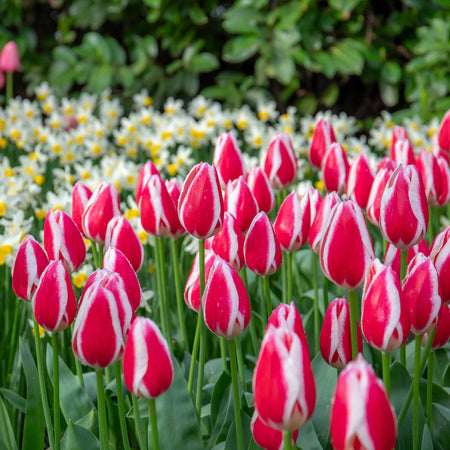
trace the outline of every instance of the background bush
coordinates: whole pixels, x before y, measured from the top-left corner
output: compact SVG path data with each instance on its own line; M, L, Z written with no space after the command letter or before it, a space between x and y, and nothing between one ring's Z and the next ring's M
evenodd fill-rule
M319 1L305 0L287 1L249 0L232 1L204 0L7 0L0 3L0 45L13 38L18 42L23 62L19 93L25 94L44 79L62 94L84 90L97 93L108 87L128 98L143 88L147 88L158 107L169 95L187 99L200 94L223 101L229 106L266 99L274 99L280 111L290 104L296 105L301 113L314 113L317 109L330 108L336 111L344 111L361 118L377 116L382 109L399 110L410 107L406 114L420 113L425 119L432 115L441 115L450 105L450 33L449 0L405 0L401 1L337 0Z

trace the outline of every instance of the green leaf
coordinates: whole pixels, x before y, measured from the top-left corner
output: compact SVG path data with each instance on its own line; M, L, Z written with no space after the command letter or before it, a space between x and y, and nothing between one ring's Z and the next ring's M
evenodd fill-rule
M339 89L336 83L331 83L325 90L322 95L322 102L325 106L330 107L335 104L339 96Z
M334 57L334 61L339 73L346 75L360 75L364 66L364 59L361 53L359 42L351 39L344 39L331 48L331 53Z
M433 450L433 443L430 431L427 425L425 425L424 428L423 432L422 441L421 450Z
M29 450L39 449L44 448L45 426L37 368L32 355L26 343L21 338L20 343L20 353L26 381L27 402L25 419L23 428L22 445L22 450Z
M189 69L197 73L211 72L216 69L220 66L219 62L217 58L214 54L205 52L198 54L194 55L190 60L189 65Z
M223 59L227 62L233 63L237 63L242 62L252 57L259 49L261 44L261 40L259 36L255 35L245 35L243 36L235 37L226 42L224 46L222 51Z
M195 25L203 25L207 23L208 23L208 17L202 9L197 5L190 5L188 9L188 14L190 18Z
M16 439L15 441L14 433L8 413L5 405L3 401L0 396L0 447L5 449L12 450L16 450L17 448Z
M442 448L448 448L448 444L450 441L450 429L449 425L450 421L450 409L438 404L433 403L432 408L432 415L433 433L436 439Z
M62 450L84 449L95 450L100 449L100 443L96 436L88 430L84 428L79 425L73 423L69 420L67 428L62 441Z
M106 88L111 87L112 75L112 67L108 65L97 66L93 67L92 71L89 77L87 87L88 90L93 93L99 93L103 92Z
M275 52L273 60L274 68L274 74L276 79L281 83L285 85L289 84L294 76L296 72L296 68L295 63L293 59L287 52L283 51L278 51L275 48Z
M361 4L361 0L328 0L329 5L334 9L344 12L351 12L360 2Z
M248 448L252 439L252 435L250 425L251 420L248 415L241 411L242 431L243 434L244 448ZM226 440L225 450L234 450L238 448L237 438L236 433L236 424L234 420L229 428Z
M112 61L112 56L111 49L106 40L101 34L93 32L89 32L84 35L82 43L82 47L86 47L88 50L93 49L95 53L96 59L99 62L110 64Z
M304 115L313 114L316 112L317 108L317 99L312 95L307 95L298 101L297 105L298 105L299 112L300 112Z
M17 409L21 412L25 414L26 412L26 399L21 396L15 392L8 389L2 388L1 391L5 398Z
M53 60L55 61L59 60L64 62L69 65L72 65L76 63L77 59L74 53L69 46L59 46L55 48L54 49L52 53Z
M386 82L381 79L379 82L380 95L385 105L390 107L395 106L398 102L399 97L399 93L398 86Z
M225 19L222 25L226 32L238 34L245 34L250 32L257 33L258 31L258 26L264 19L264 15L259 11L253 8L249 7L248 8L232 7L225 12Z
M402 72L400 65L394 62L389 62L385 63L381 71L381 75L382 79L386 81L387 83L396 84L401 80Z
M324 448L321 444L318 438L316 433L315 428L311 420L299 428L299 434L297 440L298 445L303 449L314 450L321 450Z
M132 68L123 66L119 68L118 74L121 82L125 88L128 88L132 87L133 83L135 80Z

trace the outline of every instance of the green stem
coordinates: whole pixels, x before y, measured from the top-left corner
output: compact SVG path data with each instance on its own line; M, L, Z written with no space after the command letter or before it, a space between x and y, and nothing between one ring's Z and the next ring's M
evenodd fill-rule
M328 278L324 275L322 275L323 293L323 297L324 313L326 313L329 304L328 301L328 292L329 282Z
M238 369L239 375L242 385L245 391L245 375L243 355L242 350L241 339L240 335L235 338L237 357Z
M164 252L163 239L159 237L155 238L159 247L159 262L161 271L162 296L164 304L164 310L168 336L167 337L169 348L171 355L173 352L173 344L171 332L170 310L167 292L167 287Z
M101 268L101 265L99 257L99 251L97 248L97 243L91 240L91 246L93 255L94 263L96 269Z
M252 311L250 320L249 324L249 328L250 336L253 352L253 354L257 354L258 352L258 348L259 348L255 327L255 315L253 311Z
M386 353L382 352L382 362L383 376L383 380L386 392L388 397L390 396L390 367L391 357L390 353L386 352Z
M8 358L8 362L6 376L8 380L10 379L14 357L16 353L16 347L18 335L18 330L19 314L20 306L21 302L17 299L16 299L14 307L13 325L11 335L11 343Z
M6 72L6 105L8 105L10 101L13 97L13 73L11 72Z
M420 364L421 342L422 335L416 335L415 340L415 364L414 368L413 389L413 450L419 450L419 395L420 371Z
M152 434L153 446L153 450L159 450L159 442L158 431L157 420L156 407L156 403L154 398L150 399L149 400L149 405L150 415Z
M53 397L54 419L55 446L55 450L59 450L61 441L60 432L60 415L59 394L60 390L59 369L59 348L58 333L54 332L52 335L53 364L53 385L54 393Z
M198 317L193 346L191 359L189 375L188 384L188 392L192 395L194 379L195 369L199 347L200 333L200 327L201 317L199 313Z
M283 303L287 303L288 299L287 291L286 274L287 270L286 269L287 261L286 257L287 253L283 252L283 256L282 260L281 269L282 290L282 301Z
M287 276L287 303L290 303L292 300L292 261L293 255L290 251L286 254Z
M227 365L227 359L226 346L225 339L221 337L217 338L219 339L220 350L222 362L222 368L224 372L226 372L228 368Z
M167 316L164 310L165 308L165 304L163 298L162 278L161 271L164 269L160 267L159 248L158 238L154 238L154 253L156 273L157 283L157 288L159 296L159 305L160 319L163 336L168 340L168 325L166 321Z
M236 358L236 348L234 339L230 339L228 342L228 346L230 358L230 364L232 380L234 407L235 417L236 433L238 448L238 450L243 450L244 448L243 432L242 427L240 407L240 402L239 391L238 378Z
M264 283L265 296L266 300L267 314L268 319L272 313L272 305L271 298L270 285L270 281L268 276L264 276L266 277L263 277Z
M48 402L47 392L44 377L43 362L41 345L39 331L39 326L33 314L34 328L34 332L36 351L37 364L42 406L43 408L44 418L48 434L49 443L51 448L55 448L54 436L53 429Z
M107 421L104 386L103 371L104 370L100 369L96 370L97 392L98 407L99 429L101 449L104 450L108 450L109 448L108 438Z
M292 448L292 436L293 432L291 431L285 431L283 432L284 440L284 450L291 450Z
M85 387L81 362L75 356L74 361L75 359L75 365L77 376L79 382L82 387Z
M142 450L146 450L147 448L146 441L144 437L140 415L138 402L136 396L132 395L132 401L135 419L135 423L136 433L139 444L139 448Z
M314 299L313 313L314 315L314 336L315 340L314 345L314 354L317 354L319 351L319 340L320 336L319 323L319 319L318 298L319 294L318 293L318 255L313 252L313 277Z
M178 316L184 351L188 351L188 341L186 327L184 317L183 301L182 288L180 280L178 249L177 241L172 238L171 243L172 257L174 273L176 297L177 305Z
M121 431L123 446L125 450L130 450L130 446L128 436L125 411L123 394L122 389L122 364L120 360L115 363L115 377L116 381L117 395L119 414L119 419Z
M427 380L427 393L426 412L427 422L428 428L431 433L432 419L431 421L432 415L432 401L433 381L434 359L434 352L430 352L428 357Z
M429 245L431 246L432 243L434 238L434 233L433 226L434 228L433 217L433 209L431 205L429 205L429 214L428 233Z
M358 294L356 289L349 292L349 296L350 316L351 337L352 351L352 359L355 360L357 356L358 352L357 331L357 319L356 314L358 298Z
M401 250L401 259L400 282L402 283L403 279L405 278L407 267L407 258L408 250ZM400 349L399 354L400 352L400 363L404 366L406 367L406 342Z
M265 277L260 276L262 277L259 277L260 281L260 297L259 295L260 300L259 304L260 308L260 314L263 324L267 324L268 317L266 309L266 302L264 298L264 291L265 287L264 280Z

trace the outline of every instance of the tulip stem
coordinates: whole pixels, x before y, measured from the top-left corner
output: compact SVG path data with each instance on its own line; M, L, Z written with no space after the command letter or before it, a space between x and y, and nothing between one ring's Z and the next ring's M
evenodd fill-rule
M194 379L195 369L199 347L200 331L200 325L201 317L199 313L198 317L195 334L192 351L190 367L188 383L188 392L192 395Z
M180 329L182 338L184 350L188 352L188 341L186 327L184 317L183 302L181 286L180 277L179 267L178 248L177 241L173 239L171 241L172 258L174 271L175 285L177 306Z
M390 372L391 354L388 352L382 352L382 362L383 376L383 380L386 392L388 397L390 396Z
M238 335L235 339L237 356L238 370L242 385L245 391L245 378L244 363L242 350L241 339Z
M287 303L290 303L292 299L292 261L293 255L290 251L286 254L287 276Z
M13 72L6 72L6 105L8 105L13 96Z
M293 432L291 431L285 431L283 432L284 440L284 450L291 450L292 448L292 436Z
M53 406L54 422L55 444L55 450L59 450L61 441L60 436L60 412L59 399L60 395L59 393L60 389L59 372L59 346L58 333L54 332L52 335L53 364Z
M224 338L220 337L218 337L219 341L221 355L222 363L222 368L224 372L226 372L228 368L227 361L226 344Z
M143 450L146 450L147 447L143 432L140 415L138 402L137 401L137 397L133 395L132 396L132 401L135 419L135 422L136 432L139 444L139 448Z
M263 300L264 294L265 285L264 284L264 277L261 276L260 279L260 287L259 285L260 291L261 301L259 302L260 304L260 314L263 325L267 323L268 317L266 309L266 301Z
M149 399L149 405L150 415L152 434L153 446L153 450L159 450L159 440L157 423L156 404L155 400L156 399L153 398Z
M357 319L356 315L358 298L358 294L356 288L355 290L349 291L349 295L350 317L351 341L352 349L352 360L355 360L358 354L357 330Z
M420 363L421 343L422 335L415 335L415 364L414 368L413 389L413 450L419 450L419 395L420 371Z
M433 382L434 360L434 352L430 352L428 356L427 380L427 391L426 412L428 429L429 429L431 433L431 427L432 423L431 419L432 413L432 400Z
M258 350L258 346L255 328L254 324L255 320L254 318L255 316L252 307L252 312L249 324L249 329L252 346L254 354L257 354ZM246 266L244 266L239 273L244 283L245 288L247 292L249 292L248 287L248 281L247 277Z
M9 354L8 361L7 371L5 375L9 380L11 376L12 368L13 363L16 352L16 346L18 334L19 311L21 302L17 298L14 306L14 310L13 323L11 337L11 342ZM6 289L5 292L9 292ZM9 289L9 284L7 288ZM7 272L8 274L8 269Z
M287 303L288 299L287 291L286 272L287 272L286 268L287 262L286 258L284 257L287 253L284 254L281 265L281 270L282 290L282 301L283 303Z
M105 399L104 385L103 374L103 369L98 369L100 370L96 370L97 390L97 395L99 424L100 442L102 450L109 450L108 438L107 421Z
M314 299L314 308L313 312L314 316L314 354L317 354L319 351L319 337L320 333L319 328L319 320L318 297L318 256L313 252L313 277Z
M53 428L50 413L48 402L47 393L45 384L43 366L42 351L41 347L39 326L33 313L34 329L34 334L36 350L36 354L38 373L41 396L42 407L43 407L44 418L48 434L49 443L51 448L55 448Z
M124 403L122 387L122 365L120 360L115 363L115 375L116 381L117 397L119 413L119 419L121 431L122 436L123 446L125 450L130 450L130 446L128 436L126 420Z
M165 303L163 298L162 275L161 271L165 269L160 266L159 247L159 242L157 237L155 237L154 244L154 253L156 270L157 280L157 288L159 296L159 302L160 320L163 334L169 345L168 332L168 325L166 320L167 316L165 310Z
M236 351L236 347L234 339L230 339L228 342L228 346L230 358L230 364L232 380L233 396L234 403L235 421L237 442L238 450L244 450L244 444L242 427L240 407L240 401L238 380Z
M323 274L322 276L323 292L323 297L324 313L326 313L329 304L328 301L328 291L329 281L327 277Z
M400 277L400 282L401 284L404 278L405 278L407 266L407 262L408 250L401 250L401 256ZM401 346L399 351L400 355L400 363L404 366L406 367L406 343L402 346Z
M266 299L267 313L267 318L269 318L272 312L272 304L271 300L270 283L269 278L268 276L264 276L263 278L265 294Z

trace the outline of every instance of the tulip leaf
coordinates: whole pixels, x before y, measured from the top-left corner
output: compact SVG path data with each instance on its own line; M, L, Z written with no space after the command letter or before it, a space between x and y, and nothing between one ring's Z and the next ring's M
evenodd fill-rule
M16 441L15 440L14 433L8 413L5 404L0 396L0 448L8 449L13 450L17 449Z
M82 449L82 448L95 450L100 449L100 444L96 436L88 430L79 425L75 424L70 420L62 441L62 449L65 450L78 449Z
M433 443L431 435L429 429L427 425L425 425L424 428L423 432L421 449L424 450L433 450Z
M437 384L433 383L432 388L432 395L433 403L436 403L450 409L450 394L441 386ZM427 400L427 381L421 378L420 383L420 398L423 405L425 405Z
M26 412L26 399L20 396L20 395L13 391L8 389L2 388L1 391L4 396L9 402L12 405L21 412L25 414Z
M26 411L23 430L22 445L22 450L33 450L39 448L44 448L45 426L37 368L29 348L25 342L21 339L20 344L20 351L23 369L25 376L27 389L26 402Z
M443 373L443 385L449 387L450 385L450 362L449 362L446 367Z
M244 448L248 448L252 439L252 435L250 425L251 420L248 415L241 411L242 430L243 434ZM234 420L229 428L226 440L225 450L233 450L238 448L237 438L236 433L236 425Z
M435 438L438 442L440 444L440 448L448 448L448 444L450 441L450 429L449 425L450 421L450 409L438 404L433 403L432 408L432 415L433 433Z
M297 443L299 447L303 449L314 450L322 450L323 448L318 438L313 424L311 420L302 425L299 429L299 434L297 439Z

